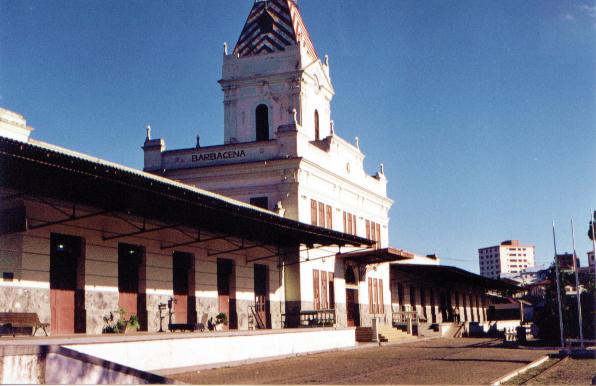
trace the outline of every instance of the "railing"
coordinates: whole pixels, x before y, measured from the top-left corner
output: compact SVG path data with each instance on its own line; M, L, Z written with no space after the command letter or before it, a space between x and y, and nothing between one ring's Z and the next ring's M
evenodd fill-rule
M255 328L259 329L263 329L267 328L266 325L259 315L255 308L257 307L255 306L249 306L249 311L250 309L253 320L253 323L257 324L253 325L253 329Z
M400 311L396 312L392 312L392 319L393 325L407 325L411 321L414 325L418 324L419 320L418 315L416 311Z
M336 314L334 309L326 309L324 310L318 310L300 311L299 313L287 314L282 314L282 324L284 328L297 328L312 327L310 328L319 327L331 327L335 325L336 321Z

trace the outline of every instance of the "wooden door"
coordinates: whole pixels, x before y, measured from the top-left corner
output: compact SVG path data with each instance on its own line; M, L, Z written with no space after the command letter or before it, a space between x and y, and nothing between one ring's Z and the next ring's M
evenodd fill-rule
M175 302L173 306L173 323L185 324L192 322L189 317L192 313L190 299L191 279L194 279L194 272L192 268L192 259L194 259L193 255L186 253L174 252L173 257L173 290Z
M237 323L236 306L235 293L233 279L233 261L226 259L217 259L217 278L219 311L225 313L228 319L228 328L233 329L237 329Z
M347 317L347 325L351 327L359 327L360 325L359 305L358 300L358 290L354 289L346 289L346 295Z
M82 240L77 237L56 234L52 234L50 242L50 305L51 315L50 326L52 335L69 334L75 333L75 314L76 310L75 303L75 297L77 285L77 271L78 261L81 255L81 250Z
M264 265L255 264L254 269L255 306L256 320L257 328L262 329L271 327L268 290L268 267Z
M139 273L142 254L142 248L138 246L120 243L118 250L118 281L119 299L118 303L120 308L124 310L126 314L126 319L133 315L137 315L140 319L139 310Z

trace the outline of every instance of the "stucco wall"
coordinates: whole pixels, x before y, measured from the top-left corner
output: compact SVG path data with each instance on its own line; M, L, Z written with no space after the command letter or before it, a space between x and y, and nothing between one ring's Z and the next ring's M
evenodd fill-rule
M65 346L79 352L106 359L134 368L147 371L181 369L212 364L237 362L261 358L277 357L312 352L350 347L355 346L355 329L317 329L312 331L308 330L288 331L251 335L211 336L180 339L166 339L143 341L113 343L69 345Z

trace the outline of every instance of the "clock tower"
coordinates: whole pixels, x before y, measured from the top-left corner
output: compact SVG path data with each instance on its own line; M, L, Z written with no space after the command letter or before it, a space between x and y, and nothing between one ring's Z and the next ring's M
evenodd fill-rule
M270 0L255 2L233 51L229 54L225 44L221 84L224 94L224 142L227 144L278 139L278 128L288 125L296 124L296 129L310 141L320 140L330 135L331 131L330 105L334 92L329 75L329 65L327 56L321 61L315 49L298 8L293 0Z

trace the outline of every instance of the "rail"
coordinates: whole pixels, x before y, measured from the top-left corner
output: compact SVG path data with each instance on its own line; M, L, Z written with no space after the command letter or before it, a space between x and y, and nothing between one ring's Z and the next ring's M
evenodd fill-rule
M336 313L334 309L326 309L324 310L313 310L301 311L297 313L282 314L282 324L284 328L323 327L331 327L335 325L336 321Z
M407 325L410 321L415 325L419 324L419 320L418 313L415 311L400 311L396 312L392 312L392 319L393 325Z

